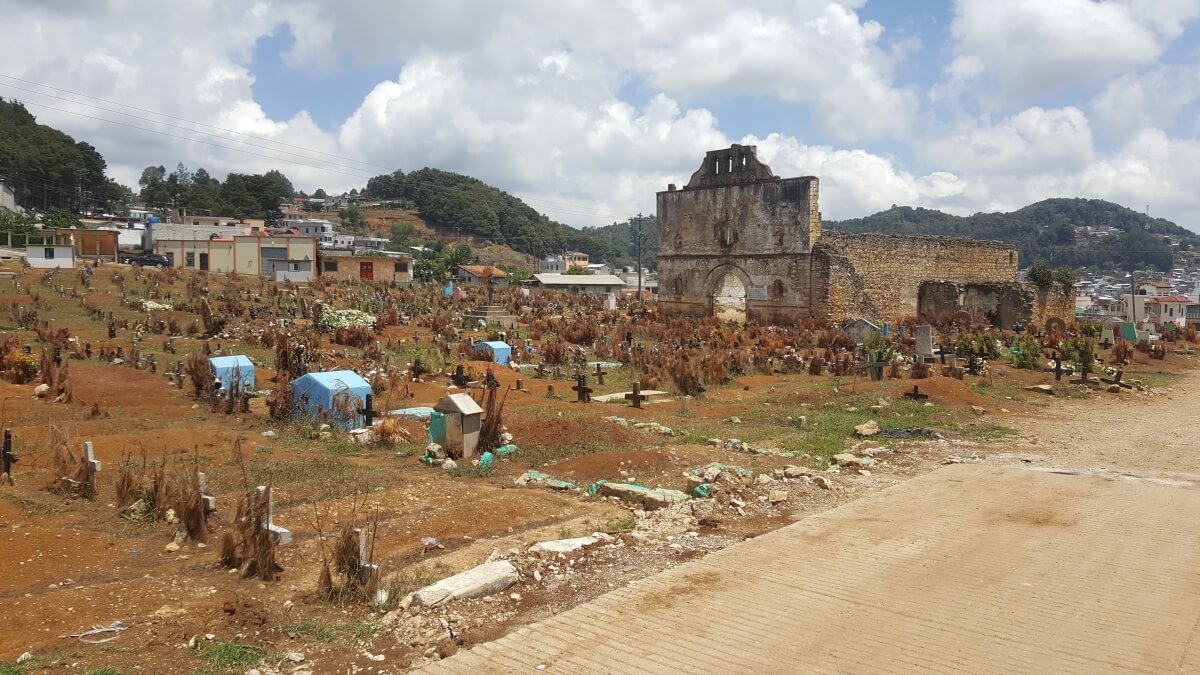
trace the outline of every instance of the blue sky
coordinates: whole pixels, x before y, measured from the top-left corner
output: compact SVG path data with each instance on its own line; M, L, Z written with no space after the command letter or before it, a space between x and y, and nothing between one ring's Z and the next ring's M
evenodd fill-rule
M173 116L129 128L94 118L124 115L113 107L98 114L95 99L39 100L36 94L20 93L42 119L93 143L103 152L117 178L133 184L142 166L182 163L218 174L280 168L303 190L361 187L369 175L391 166L406 170L430 166L469 174L516 194L547 214L572 225L593 225L653 210L653 192L685 181L705 151L737 142L758 145L760 155L780 175L815 175L821 179L822 211L829 218L856 217L902 203L959 212L1010 210L1052 196L1098 197L1142 208L1200 230L1200 200L1191 177L1200 163L1200 0L615 0L598 6L581 0L525 0L523 3L444 0L442 3L391 2L382 0L211 0L204 3L156 3L150 0L100 0L93 3L0 2L11 27L7 63L0 68L0 96L13 96L3 75ZM89 44L87 51L44 50L41 35L52 28L63 40ZM194 135L224 148L166 135L195 122ZM245 149L247 138L267 148Z

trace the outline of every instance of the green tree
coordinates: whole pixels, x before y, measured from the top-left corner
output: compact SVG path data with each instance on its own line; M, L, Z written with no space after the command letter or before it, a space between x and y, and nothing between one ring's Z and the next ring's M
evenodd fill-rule
M365 234L367 230L365 219L363 217L361 208L356 204L350 204L339 210L338 215L343 229L349 232L359 234Z
M324 189L319 188L314 191L312 195L313 198L318 199L327 199L327 195Z
M571 275L590 275L594 273L586 267L581 265L572 265L565 270L564 274Z
M80 219L70 212L62 209L55 209L44 214L42 219L43 227L48 228L60 228L65 229L82 227Z
M1044 291L1050 288L1055 281L1054 269L1044 260L1039 259L1030 266L1027 275L1027 280L1038 288Z
M1069 294L1073 291L1076 280L1076 275L1073 269L1069 266L1064 265L1054 269L1053 276L1054 282L1061 286L1064 293Z
M442 257L448 268L452 269L458 266L471 264L475 259L474 252L468 244L460 243L446 250Z

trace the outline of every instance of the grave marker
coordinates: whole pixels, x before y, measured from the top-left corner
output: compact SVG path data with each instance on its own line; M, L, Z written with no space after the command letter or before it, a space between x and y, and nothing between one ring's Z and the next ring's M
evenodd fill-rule
M85 460L91 467L94 472L100 472L102 464L101 461L95 459L93 444L90 440L84 443L84 452Z
M598 361L595 365L595 372L593 373L599 385L604 386L604 377L607 373L601 369L601 365Z
M906 392L903 397L910 400L925 400L929 398L929 394L921 393L918 385L914 385L912 392Z
M365 399L364 407L355 411L359 414L362 415L365 421L365 427L368 428L372 427L374 418L378 415L373 409L373 394L366 394Z
M469 379L464 372L464 368L461 364L456 366L454 374L449 378L457 387L462 388L466 387Z
M292 540L292 536L289 530L278 526L273 523L273 500L272 489L268 486L258 486L256 489L256 499L261 501L265 493L267 504L267 512L263 527L276 539L276 543L282 545L290 544Z
M642 401L647 399L648 397L642 395L640 381L635 380L632 384L632 392L625 394L624 398L632 402L631 403L632 407L640 409L642 406Z
M217 510L216 503L216 498L208 493L206 475L204 472L197 472L198 483L203 509L206 514L215 512Z
M577 378L577 384L571 389L577 392L577 403L588 403L591 399L590 394L592 393L592 389L587 386L587 375L579 375Z
M12 469L12 465L19 461L12 451L12 434L10 429L5 429L3 433L3 444L0 448L0 475L7 475L11 483Z
M916 345L915 350L916 355L922 359L929 360L933 358L932 326L926 324L924 325L918 325L915 330Z
M379 570L379 565L367 562L368 559L366 533L362 528L353 528L358 537L358 542L359 564L357 573L361 581L366 581L371 575Z

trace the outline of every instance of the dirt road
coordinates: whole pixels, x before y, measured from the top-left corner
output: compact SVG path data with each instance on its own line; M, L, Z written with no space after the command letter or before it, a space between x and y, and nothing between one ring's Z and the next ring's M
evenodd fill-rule
M1200 378L1193 373L1170 392L1150 399L1066 402L1028 425L1029 434L983 464L949 466L641 581L569 611L427 667L428 672L670 672L681 670L716 672L1200 672L1200 462L1193 415Z

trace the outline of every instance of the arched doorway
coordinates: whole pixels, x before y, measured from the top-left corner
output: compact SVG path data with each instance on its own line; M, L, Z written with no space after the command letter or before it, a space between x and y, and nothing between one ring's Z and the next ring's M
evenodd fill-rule
M715 317L724 321L735 321L739 323L746 323L746 288L740 277L730 270L715 284L712 300L712 312Z

